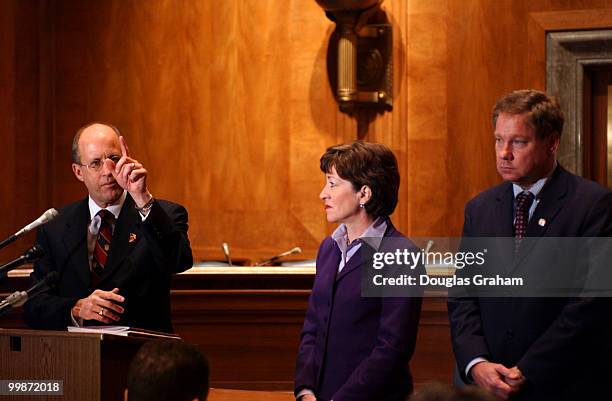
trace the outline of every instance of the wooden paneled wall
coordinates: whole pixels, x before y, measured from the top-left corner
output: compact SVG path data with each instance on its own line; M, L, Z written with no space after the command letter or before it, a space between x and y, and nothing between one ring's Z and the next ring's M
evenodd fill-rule
M325 45L331 24L314 2L261 0L253 1L200 1L184 3L170 0L131 2L120 1L95 2L60 1L55 3L56 79L54 145L53 167L58 178L51 200L59 204L72 200L80 188L67 169L68 151L72 132L85 121L98 119L112 121L124 131L133 154L150 170L150 189L156 196L180 201L190 210L192 244L197 256L221 257L220 244L227 240L236 256L266 257L298 245L307 250L310 258L328 229L317 194L323 181L318 169L318 157L326 147L345 139L337 136L348 119L337 116L336 107L327 85L325 65Z
M323 182L317 160L327 146L357 138L357 121L339 112L327 82L325 62L327 43L334 26L312 0L130 0L0 0L0 128L3 152L0 162L0 237L5 237L46 209L83 197L86 193L70 172L70 144L76 128L93 119L113 122L124 132L133 154L150 170L150 188L154 195L183 203L190 212L190 235L197 258L221 258L219 243L228 241L236 257L259 258L299 245L313 258L319 241L334 227L326 222L318 195ZM402 172L401 200L393 219L402 231L413 236L459 235L465 201L497 181L489 114L495 99L507 91L532 85L543 87L544 68L537 57L544 49L530 47L529 26L533 13L612 8L611 0L385 0L383 7L394 28L394 111L377 117L369 126L365 138L386 143L397 153ZM415 357L416 361L432 358L439 363L448 352L448 341L431 341L449 335L441 305L429 327L435 336L425 336L426 352ZM0 254L4 262L34 241L31 236Z
M0 237L4 239L40 214L48 203L45 183L51 178L44 169L46 157L49 150L45 148L45 135L41 132L44 128L40 120L40 75L39 42L41 13L45 10L36 1L0 0L0 158ZM31 234L0 254L0 261L6 261L25 251L34 242L34 235Z
M221 258L220 242L228 241L236 257L260 258L300 245L306 257L314 257L318 243L334 227L326 222L318 195L323 183L317 160L327 146L357 138L357 121L339 112L327 81L325 60L328 39L334 27L313 0L242 0L146 1L8 0L1 2L0 120L5 154L0 163L2 208L7 217L0 220L0 235L4 236L49 206L59 206L85 195L84 188L71 176L69 151L72 135L79 126L91 120L111 121L122 129L134 155L150 170L150 190L157 196L181 202L190 210L190 235L197 258ZM462 224L464 203L481 190L497 182L489 115L495 99L509 90L530 86L534 75L528 31L530 15L541 12L608 8L610 0L434 0L386 0L382 5L394 28L394 110L370 122L365 138L386 143L397 153L402 173L401 197L394 219L400 229L411 236L458 235Z

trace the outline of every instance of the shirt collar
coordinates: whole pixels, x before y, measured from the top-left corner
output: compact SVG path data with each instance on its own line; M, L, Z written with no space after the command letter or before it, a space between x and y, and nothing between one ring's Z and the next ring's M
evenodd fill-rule
M124 191L119 200L116 204L109 206L105 209L112 213L116 219L118 219L122 206L125 200L127 195L127 191ZM88 204L90 213L90 220L93 219L102 208L89 196L88 200Z
M375 249L378 250L388 226L387 219L386 217L378 217L362 234L358 239L362 239ZM337 243L341 250L346 250L348 239L346 225L342 224L331 234L332 239Z
M513 192L515 198L522 192L531 192L537 200L538 196L539 198L539 194L549 178L555 170L557 166L557 161L549 174L535 182L529 189L524 189L520 186L514 183L513 184Z

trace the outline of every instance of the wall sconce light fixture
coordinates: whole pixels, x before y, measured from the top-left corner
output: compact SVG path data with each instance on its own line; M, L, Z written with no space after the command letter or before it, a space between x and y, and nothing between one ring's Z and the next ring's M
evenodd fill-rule
M372 109L382 111L390 111L392 106L392 27L386 20L379 6L383 0L315 0L325 11L327 17L336 23L336 29L330 40L328 48L328 76L341 112L352 114L357 109Z

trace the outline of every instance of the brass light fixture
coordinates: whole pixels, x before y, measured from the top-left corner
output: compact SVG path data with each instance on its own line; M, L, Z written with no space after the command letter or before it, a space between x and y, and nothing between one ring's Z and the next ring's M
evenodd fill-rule
M352 114L359 109L371 109L382 111L392 109L392 29L385 17L381 22L381 16L385 15L379 7L383 0L315 0L325 11L327 17L336 23L336 29L330 40L328 51L328 76L341 112Z

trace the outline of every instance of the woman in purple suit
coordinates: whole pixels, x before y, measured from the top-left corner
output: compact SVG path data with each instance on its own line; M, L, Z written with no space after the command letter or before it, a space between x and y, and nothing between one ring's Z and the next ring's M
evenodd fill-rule
M417 248L395 229L388 217L396 208L400 178L396 158L385 145L358 141L350 144L331 147L321 156L320 167L326 178L326 184L319 196L324 203L328 221L341 224L333 233L321 243L317 257L317 270L303 328L297 362L294 394L299 401L405 401L412 390L412 380L408 365L414 350L422 300L421 296L389 297L363 297L361 293L361 278L368 268L368 252L393 251L386 245L401 243L418 252Z

